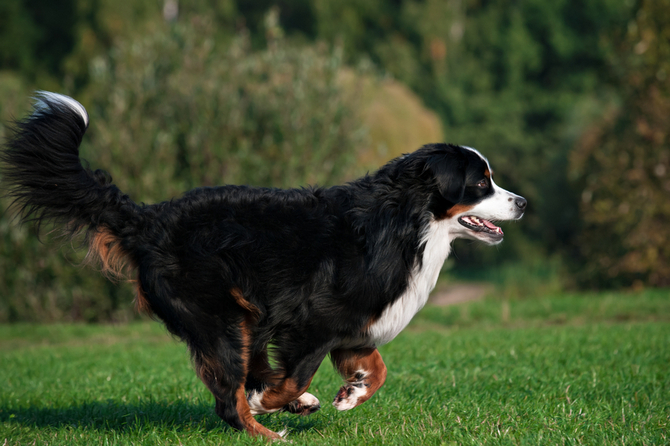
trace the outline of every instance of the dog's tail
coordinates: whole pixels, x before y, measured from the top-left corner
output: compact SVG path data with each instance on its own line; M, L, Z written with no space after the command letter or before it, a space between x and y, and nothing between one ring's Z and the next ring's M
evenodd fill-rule
M6 195L14 199L12 206L18 211L22 221L35 221L39 225L50 223L63 227L69 236L85 231L89 248L89 258L98 258L104 273L112 277L122 277L127 266L134 267L137 263L133 250L132 240L145 223L143 209L111 183L111 175L101 170L92 171L79 157L79 147L89 122L88 114L80 103L67 96L46 92L38 92L32 114L24 120L16 122L0 154L2 182Z

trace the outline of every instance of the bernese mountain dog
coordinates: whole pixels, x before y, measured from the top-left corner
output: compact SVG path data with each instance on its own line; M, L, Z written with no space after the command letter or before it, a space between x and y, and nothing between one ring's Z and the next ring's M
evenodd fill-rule
M349 410L368 400L385 382L386 368L377 348L397 336L426 302L455 238L469 238L493 245L503 241L503 231L492 222L521 219L527 200L495 185L488 160L472 148L446 144L431 144L389 162L377 171L344 185L285 190L232 185L196 189L169 201L148 205L136 203L112 184L109 173L90 169L80 160L78 148L88 125L88 115L81 103L61 94L38 92L32 115L14 125L1 153L3 185L22 220L59 224L69 236L84 232L91 257L97 259L103 272L115 277L131 273L137 284L136 306L162 320L169 331L187 343L198 376L215 397L215 412L233 428L274 439L280 436L254 420L255 415L283 411L306 415L321 408L318 399L306 392L319 365L328 354L344 381L332 404L339 410ZM269 345L274 360L271 366L268 354Z

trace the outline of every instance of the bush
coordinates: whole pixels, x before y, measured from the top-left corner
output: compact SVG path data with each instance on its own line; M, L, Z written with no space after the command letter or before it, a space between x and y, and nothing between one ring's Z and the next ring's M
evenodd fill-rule
M277 31L264 51L251 52L248 37L244 32L225 44L214 38L212 23L196 16L190 23L158 26L152 32L120 41L107 56L95 59L91 66L91 82L81 98L91 117L91 124L81 152L93 167L109 170L119 187L137 201L152 202L168 199L192 187L233 183L281 187L337 183L356 175L355 156L364 140L365 133L335 80L342 66L340 53L319 45L299 47L287 44ZM0 222L3 243L0 249L1 319L5 321L22 320L44 321L57 320L123 320L133 317L131 286L117 287L94 273L78 271L84 252L78 249L65 260L53 254L53 237L44 237L48 247L36 243L34 230L9 223L10 216L5 215ZM272 30L272 16L267 29Z
M571 165L575 182L581 190L581 211L582 229L577 241L583 267L579 273L583 283L599 286L627 286L648 284L658 286L670 286L670 200L670 146L668 118L670 114L670 1L641 1L635 19L629 24L627 35L622 36L611 61L613 72L618 75L618 84L624 98L620 108L613 110L586 133L572 154Z
M121 189L142 200L154 201L167 198L195 186L208 186L228 183L283 187L311 184L332 184L352 176L356 152L363 140L363 131L344 100L335 79L342 64L338 51L331 52L320 46L297 47L288 45L280 38L271 41L266 50L250 54L248 36L243 33L223 48L212 37L211 22L197 17L187 24L179 24L120 43L108 58L95 60L89 101L93 103L91 137L84 153L96 165L109 166Z

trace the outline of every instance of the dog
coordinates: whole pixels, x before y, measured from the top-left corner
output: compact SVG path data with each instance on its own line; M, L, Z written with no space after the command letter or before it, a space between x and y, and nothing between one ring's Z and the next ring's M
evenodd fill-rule
M386 367L377 348L395 338L425 304L455 238L468 238L494 245L503 241L503 231L492 222L521 219L527 206L526 199L496 186L488 160L475 149L449 144L430 144L393 160L375 172L345 185L284 190L233 185L195 189L178 198L157 204L137 204L112 184L110 174L82 165L78 149L90 121L84 106L68 96L38 91L31 116L15 123L1 153L3 186L21 220L61 225L69 236L84 232L90 257L98 260L101 270L112 277L128 274L137 279L136 306L162 320L169 331L187 343L197 375L215 397L215 413L233 428L276 440L281 436L258 423L253 416L281 411L307 415L321 408L317 398L306 392L320 363L328 355L345 382L332 403L339 410L349 410L370 399L386 380ZM275 364L271 366L268 353L270 343Z

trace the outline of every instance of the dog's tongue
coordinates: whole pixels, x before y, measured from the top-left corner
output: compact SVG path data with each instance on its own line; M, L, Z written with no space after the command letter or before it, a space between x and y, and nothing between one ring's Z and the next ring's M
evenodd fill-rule
M503 234L502 228L498 227L487 220L483 219L481 219L482 223L488 228L501 234Z

